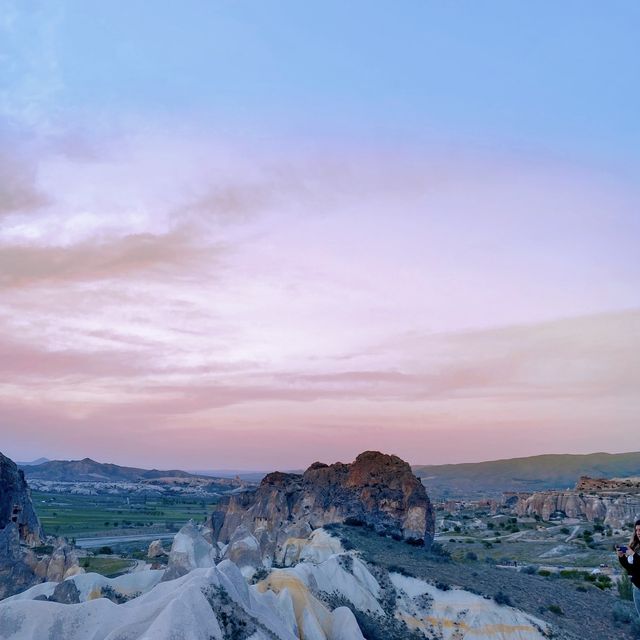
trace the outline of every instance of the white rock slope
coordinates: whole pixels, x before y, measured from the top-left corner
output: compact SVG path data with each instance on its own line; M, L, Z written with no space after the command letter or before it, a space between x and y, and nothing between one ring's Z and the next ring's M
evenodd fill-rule
M67 579L74 584L68 589L78 596L79 604L65 604L43 600L53 594L56 583L43 583L0 603L0 639L5 640L222 640L241 638L248 640L365 640L359 624L372 621L383 634L385 626L413 631L430 638L435 635L443 640L479 639L512 640L543 640L543 623L517 610L460 590L441 591L423 581L369 567L352 552L345 553L337 540L324 531L315 531L309 539L292 541L296 566L273 570L257 584L249 585L237 565L227 559L214 565L215 549L205 541L202 530L190 523L174 540L167 572L147 570L110 579L94 574L77 575ZM185 574L173 579L166 579L177 573Z

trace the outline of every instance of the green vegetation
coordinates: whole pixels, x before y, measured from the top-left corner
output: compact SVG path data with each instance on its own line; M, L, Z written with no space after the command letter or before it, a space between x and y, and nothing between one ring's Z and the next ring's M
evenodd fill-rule
M625 571L622 575L617 585L618 592L621 599L629 601L633 600L632 588L632 584L627 573Z
M46 493L33 491L32 495L34 506L47 534L63 536L117 535L121 533L131 534L176 531L190 519L201 523L214 509L214 498L205 500L193 497L154 497L115 495L103 495L93 496Z
M101 574L107 577L113 577L124 573L132 564L131 560L118 557L106 558L92 557L81 558L80 565L87 572L93 572Z

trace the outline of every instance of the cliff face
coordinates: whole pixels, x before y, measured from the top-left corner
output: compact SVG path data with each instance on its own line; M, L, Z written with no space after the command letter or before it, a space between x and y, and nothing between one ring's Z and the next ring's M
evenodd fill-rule
M43 537L43 532L32 503L30 493L23 473L13 461L0 453L0 529L4 529L9 523L15 523L21 542L31 545L39 544Z
M230 496L219 504L210 521L214 540L226 544L230 542L239 526L257 540L264 557L276 557L279 561L286 555L288 546L295 545L295 541L309 536L312 530L326 524L342 522L349 519L397 537L424 542L429 547L434 535L434 516L432 507L423 485L413 474L408 464L396 456L373 452L364 452L351 464L336 463L331 465L316 462L301 475L276 472L265 477L257 489Z
M32 503L29 490L22 472L12 460L0 453L0 599L18 592L42 580L34 572L34 557L32 553L23 549L20 544L34 545L42 542L43 533Z
M598 520L615 528L620 528L626 523L635 521L640 515L640 493L636 482L626 479L616 480L594 479L582 477L573 491L543 491L520 497L513 507L514 512L521 516L539 516L546 521L556 512L562 513L571 518L583 518L591 522Z

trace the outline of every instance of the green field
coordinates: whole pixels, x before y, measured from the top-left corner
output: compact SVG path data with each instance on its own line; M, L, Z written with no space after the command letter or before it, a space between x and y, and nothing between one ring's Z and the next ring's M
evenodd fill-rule
M150 497L118 495L106 495L92 496L50 493L34 491L32 497L35 509L47 534L69 537L107 536L176 531L190 519L201 523L212 511L215 504L215 498L206 499L191 497Z
M80 560L80 565L87 572L92 572L99 573L107 577L114 577L123 573L132 566L133 562L131 560L117 557L87 557Z

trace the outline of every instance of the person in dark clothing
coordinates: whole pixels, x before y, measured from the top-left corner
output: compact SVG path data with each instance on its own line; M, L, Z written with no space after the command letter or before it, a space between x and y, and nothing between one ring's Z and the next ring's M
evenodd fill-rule
M633 598L634 603L639 616L640 616L640 519L634 523L634 532L627 547L617 547L617 553L620 563L629 575L632 584Z

